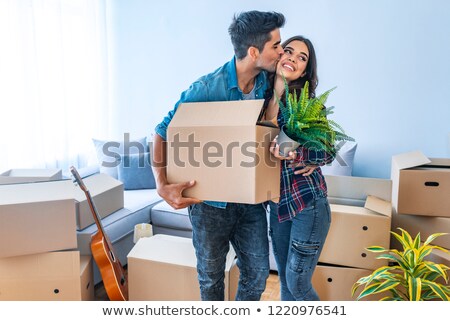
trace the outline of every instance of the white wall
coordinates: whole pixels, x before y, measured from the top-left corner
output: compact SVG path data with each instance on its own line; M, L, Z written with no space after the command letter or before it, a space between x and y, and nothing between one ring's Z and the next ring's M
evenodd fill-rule
M336 107L334 117L359 144L356 156L354 176L389 178L391 155L412 150L422 150L428 157L450 157L450 106L448 97L450 92L450 3L445 0L381 0L373 1L343 0L289 1L279 2L262 0L245 2L240 0L214 1L199 0L183 1L110 0L111 49L113 85L112 102L119 109L116 118L116 133L130 132L131 136L148 135L178 99L180 93L200 76L214 70L232 57L233 53L227 30L234 13L253 9L278 11L285 14L287 22L281 33L284 39L296 34L306 35L314 42L317 53L319 73L319 93L334 86L338 87L331 95L328 102Z

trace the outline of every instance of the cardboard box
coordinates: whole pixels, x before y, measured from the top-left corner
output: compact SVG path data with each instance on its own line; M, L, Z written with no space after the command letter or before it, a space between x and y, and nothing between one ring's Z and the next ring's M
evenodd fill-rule
M0 185L0 258L77 248L75 205L73 197L61 190L56 190L50 193L45 187L49 182L38 183L5 185Z
M418 151L396 155L392 157L391 177L393 182L393 194L392 198L395 211L400 214L409 214L427 216L433 216L450 217L450 159L427 158L424 154Z
M323 249L319 258L319 262L374 270L383 265L387 264L386 260L380 260L376 258L379 254L368 251L365 249L371 246L378 245L389 249L390 241L391 213L391 203L372 196L368 196L365 207L352 206L335 204L330 204L332 217L330 229Z
M177 183L196 180L195 186L185 190L183 195L187 197L194 197L203 200L256 204L272 199L277 201L280 190L280 162L271 156L269 149L270 143L278 133L280 129L257 123L263 104L263 100L243 100L239 101L195 103L185 103L180 105L168 128L167 139L167 170L168 182Z
M103 218L124 207L124 187L122 182L104 173L101 173L82 179L88 189L93 199L96 208L101 218ZM75 186L71 180L63 180L59 181L42 183L41 187L48 194L63 194L67 195L75 200L76 218L76 222L77 230L81 230L95 223L93 214L90 208L85 194L79 186Z
M100 174L87 177L83 180L91 195L96 208L101 218L103 218L124 207L124 187L122 182L106 174L100 173ZM77 217L77 229L81 230L90 225L95 223L94 218L85 195L83 191L79 187L72 184L72 188L74 189L76 203Z
M351 291L354 284L362 277L370 275L373 271L366 269L354 268L335 266L321 265L317 265L312 278L312 283L314 288L318 294L321 301L355 301L359 294L362 290L363 286L359 289L352 298ZM388 295L378 294L376 295L371 295L360 300L362 301L376 301Z
M23 183L27 183L44 181L61 180L62 178L62 171L59 169L11 169L7 171L0 174L0 185L4 184Z
M341 176L325 175L328 192L328 198L331 203L356 206L364 206L367 196L371 195L387 201L391 201L392 191L392 184L391 180L385 179L350 176Z
M332 213L332 219L329 233L320 257L319 262L351 267L355 267L373 270L387 262L376 259L377 254L367 251L367 247L375 245L389 247L390 239L391 215L391 180L346 176L336 176L326 175L325 179L328 187L328 196Z
M90 257L83 257L80 259L79 251L69 251L65 252L52 252L6 258L0 259L0 300L29 301L75 301L86 299L92 299L94 289L92 281L92 261Z
M150 300L161 301L175 301L179 300L190 301L196 301L200 300L200 293L196 267L197 262L193 245L191 239L160 234L151 237L139 239L128 255L128 271L129 301L146 301ZM225 300L233 299L237 289L238 275L234 251L231 247L227 257L225 272Z
M400 233L398 227L402 228L414 237L420 232L422 241L427 239L431 234L438 233L449 233L450 229L450 218L446 217L438 217L424 216L401 214L394 213L392 219L391 230ZM440 246L444 248L450 249L450 233L439 237L433 240L432 244ZM392 246L399 246L398 242L392 242ZM393 236L390 240L394 240Z

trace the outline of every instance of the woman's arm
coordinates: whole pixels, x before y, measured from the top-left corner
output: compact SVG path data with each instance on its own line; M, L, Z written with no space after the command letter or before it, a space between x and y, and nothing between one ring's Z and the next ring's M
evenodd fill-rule
M274 85L274 93L271 98L268 105L265 115L265 120L271 120L275 122L273 123L276 123L276 119L278 115L279 107L277 97L279 100L284 93L284 84L283 80L278 74L275 78Z

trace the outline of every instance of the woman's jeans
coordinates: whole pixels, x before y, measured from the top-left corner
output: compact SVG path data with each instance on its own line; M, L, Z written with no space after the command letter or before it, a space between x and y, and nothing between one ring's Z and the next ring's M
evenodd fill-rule
M198 276L202 300L224 300L224 275L227 254L229 250L230 241L237 255L237 262L240 272L240 276L236 300L259 300L264 290L269 273L269 256L268 233L266 210L262 204L253 205L228 203L226 209L217 208L200 202L190 207L189 214L193 229L193 244L196 251Z
M327 198L321 198L314 201L311 205L298 214L291 220L279 223L277 213L277 203L270 202L270 231L274 254L277 265L281 289L281 300L286 301L307 301L320 300L311 283L312 276L327 236L331 221L330 207Z

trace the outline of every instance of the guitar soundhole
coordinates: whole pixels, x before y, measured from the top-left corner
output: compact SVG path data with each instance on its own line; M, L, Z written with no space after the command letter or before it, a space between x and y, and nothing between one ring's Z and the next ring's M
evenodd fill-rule
M121 276L121 280L120 281L121 285L124 285L125 284L125 280L124 276Z
M59 289L54 289L54 293L57 294L60 292Z
M117 261L116 260L114 255L112 251L110 251L110 255L113 262Z

